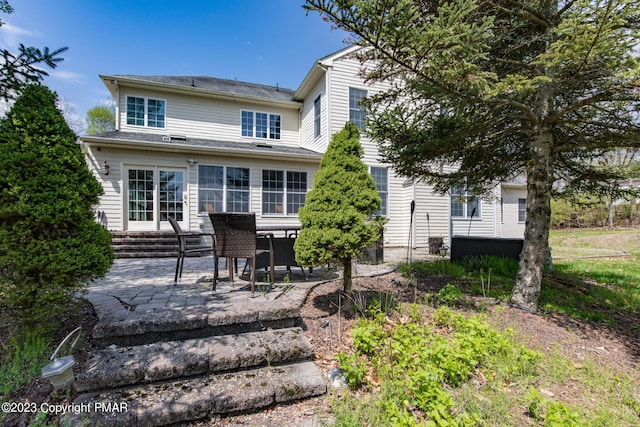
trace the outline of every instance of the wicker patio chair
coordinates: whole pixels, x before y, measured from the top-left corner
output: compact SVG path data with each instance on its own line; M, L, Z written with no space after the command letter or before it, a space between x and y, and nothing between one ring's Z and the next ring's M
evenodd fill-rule
M207 236L213 239L213 235L210 233L194 231L188 231L182 230L179 224L175 218L169 217L168 219L176 235L178 242L178 255L174 280L174 285L176 285L179 277L181 278L183 267L184 257L193 254L213 253L213 242L206 244L192 244L191 242L195 236L196 238L200 237Z
M269 253L270 277L270 283L274 282L274 262L273 233L258 234L256 230L256 222L255 213L246 214L240 213L210 213L209 215L213 226L215 238L214 251L214 279L213 288L215 292L218 276L218 257L225 257L231 259L244 258L251 261L251 291L254 292L255 286L256 264L256 257L264 253ZM257 238L265 238L268 242L268 249L257 249ZM233 262L228 262L229 278L233 283Z

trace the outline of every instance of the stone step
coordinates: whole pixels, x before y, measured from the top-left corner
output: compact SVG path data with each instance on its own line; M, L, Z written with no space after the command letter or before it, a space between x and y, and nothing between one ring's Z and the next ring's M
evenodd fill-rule
M119 252L144 251L153 252L155 251L160 252L172 252L177 254L177 245L173 243L169 244L159 244L151 242L144 242L146 243L113 245L112 247L116 253Z
M286 290L286 297L267 302L257 298L246 299L240 292L227 293L205 305L191 307L187 309L141 311L132 306L127 308L111 296L96 294L88 296L89 301L99 309L104 305L116 305L120 308L108 319L102 320L93 328L93 337L96 343L104 347L112 345L129 346L233 334L294 327L300 316L300 306L306 295L306 290L302 287Z
M157 251L127 251L125 252L114 250L114 254L116 258L128 259L137 258L173 258L177 257L177 251L173 252Z
M162 342L139 346L108 348L93 352L87 361L84 370L76 379L76 390L80 392L109 389L219 372L251 368L267 365L275 365L310 359L314 350L300 327L293 328L204 338L180 341Z
M112 236L111 245L117 258L168 257L173 257L177 256L177 240L174 232L160 231L112 231ZM187 237L188 244L194 245L201 245L211 241L209 238L200 236Z
M327 385L312 361L287 365L262 367L257 369L230 373L212 374L202 377L170 382L157 383L96 393L86 393L79 396L74 400L72 410L64 421L69 425L134 426L151 427L198 420L218 415L253 410L324 394Z

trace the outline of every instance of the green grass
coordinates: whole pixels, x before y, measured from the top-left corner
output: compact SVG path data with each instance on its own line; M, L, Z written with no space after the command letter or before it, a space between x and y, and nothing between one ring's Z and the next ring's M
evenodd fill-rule
M47 360L50 355L51 350L50 345L50 336L41 330L35 329L23 331L10 338L9 343L5 344L2 349L2 356L0 364L0 400L5 401L9 398L10 394L26 385L32 381L34 377L40 375L42 367L47 364Z
M591 357L588 349L578 358L566 358L561 351L562 342L543 348L544 356L538 358L507 330L497 341L489 341L492 349L504 348L498 342L510 342L509 351L482 352L487 344L483 339L499 334L496 326L482 325L482 320L462 309L465 320L451 321L457 314L443 316L426 304L400 305L398 315L389 314L360 322L352 332L355 353L344 355L340 364L350 366L360 388L346 396L342 394L332 399L337 426L382 425L423 425L440 417L434 425L478 425L523 426L527 425L598 426L636 426L640 417L640 372L634 368L604 364ZM561 251L562 257L554 260L556 272L544 280L539 302L544 311L564 313L575 319L593 322L597 327L637 338L640 326L640 229L613 233L602 230L552 231L550 241L556 255ZM485 295L508 300L515 280L517 262L485 258L456 264L445 261L418 263L401 266L398 271L415 281L434 276L446 277L446 285L425 301L451 305L467 295ZM468 365L455 363L458 354L475 363L471 369ZM433 388L432 378L444 384L444 393ZM497 320L504 308L498 306L493 310ZM622 256L601 256L614 253Z
M588 229L551 231L550 244L553 248L555 273L543 280L539 302L539 306L545 311L564 313L578 320L585 320L613 327L619 326L618 319L622 317L640 318L640 230L613 231ZM400 266L399 271L403 274L414 277L449 276L453 284L466 294L496 298L506 302L510 298L518 268L518 261L491 257L482 257L457 263L447 261L423 262ZM563 255L559 258L555 258L559 253Z
M403 275L421 280L428 280L429 277L438 276L449 278L453 284L462 291L469 294L495 298L507 301L512 291L518 266L518 262L514 260L488 256L474 259L466 259L460 263L456 263L444 260L421 262L401 265L397 270Z
M565 313L573 317L613 326L617 324L617 317L621 315L638 317L640 313L640 230L607 231L603 230L564 230L551 232L550 241L555 256L557 247L561 248L564 255L561 259L553 260L558 280L544 280L540 300L540 306L545 309ZM585 249L600 253L616 251L618 255L628 255L611 257L603 256L585 258L581 255ZM572 251L570 245L575 245L577 250Z

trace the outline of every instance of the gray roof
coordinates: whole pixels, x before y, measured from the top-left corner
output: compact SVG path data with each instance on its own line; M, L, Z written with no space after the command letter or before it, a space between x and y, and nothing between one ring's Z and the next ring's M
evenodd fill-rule
M142 83L155 83L168 86L197 88L208 92L229 94L283 101L292 101L295 91L291 89L284 88L276 86L271 86L203 76L150 76L128 75L111 75L102 77L127 80L132 81L138 81Z
M136 147L141 149L150 148L185 151L218 152L222 154L226 153L251 157L262 156L274 158L298 158L302 160L309 160L320 161L322 154L314 151L298 147L283 146L268 140L257 142L236 142L194 138L174 135L114 131L100 134L82 136L81 139L88 142L96 142L96 138L106 144L113 143L135 143Z

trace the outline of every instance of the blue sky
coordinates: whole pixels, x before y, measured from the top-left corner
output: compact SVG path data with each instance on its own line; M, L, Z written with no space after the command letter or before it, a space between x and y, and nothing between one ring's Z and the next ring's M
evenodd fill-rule
M8 0L15 11L11 14L0 14L0 19L6 24L0 28L0 46L15 52L19 43L40 48L46 46L52 49L68 46L69 50L62 55L66 59L54 70L47 69L50 75L43 82L66 100L83 119L88 109L110 98L98 75L103 74L170 75L202 75L272 85L295 89L317 59L345 47L345 33L333 29L314 12L307 16L301 0L192 0L188 1L132 0Z

